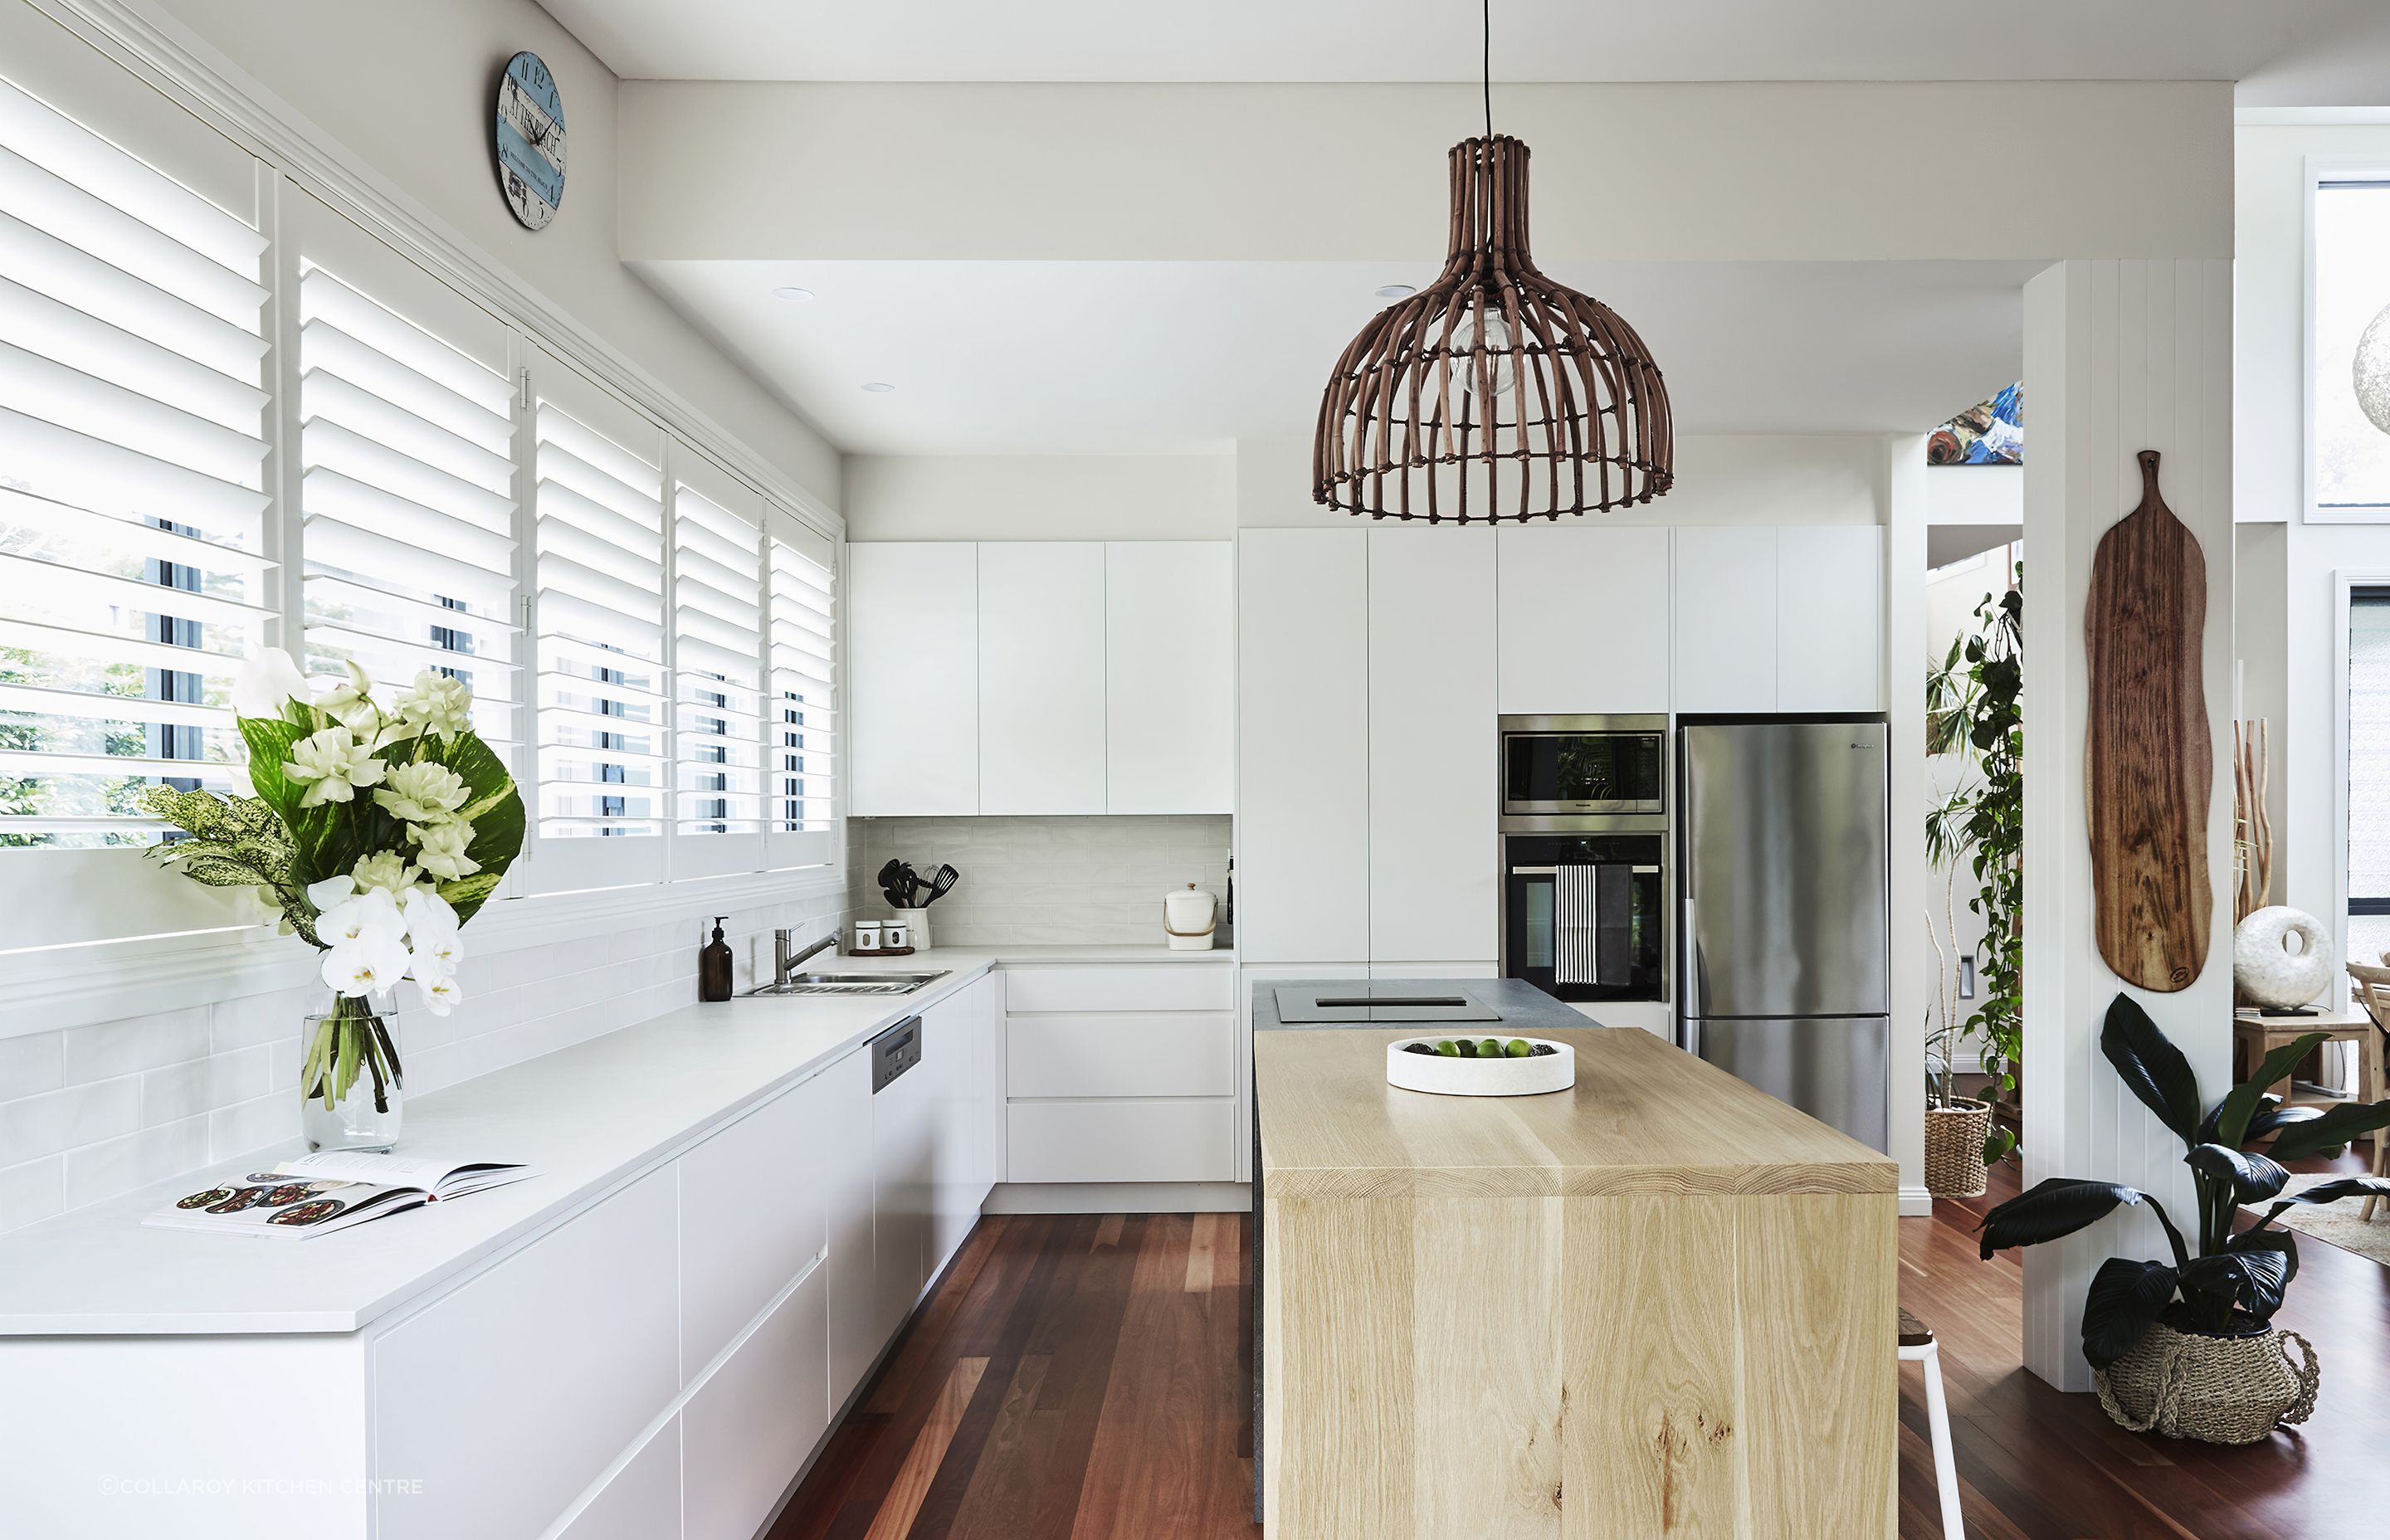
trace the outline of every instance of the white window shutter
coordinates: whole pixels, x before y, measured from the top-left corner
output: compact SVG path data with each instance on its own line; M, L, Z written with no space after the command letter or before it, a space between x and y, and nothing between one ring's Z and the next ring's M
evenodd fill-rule
M163 830L136 805L151 784L246 789L227 691L242 661L268 640L264 407L263 251L252 200L234 208L193 190L193 173L222 197L255 176L250 156L192 124L163 134L155 114L138 119L160 142L136 148L113 142L29 92L0 79L0 845L83 847L150 842Z
M774 868L826 865L833 860L837 751L837 548L833 542L776 507L765 515L768 605L765 818L767 864Z
M764 866L763 807L762 668L764 617L762 495L698 452L676 441L672 443L672 529L674 728L676 817L672 868L675 879L759 870Z
M464 679L474 690L476 728L520 777L522 659L516 597L513 389L508 378L510 336L506 325L319 202L293 195L302 275L299 300L306 673L340 674L350 661L394 692L427 670Z
M660 426L549 354L535 353L532 364L536 688L534 837L527 891L554 892L663 880L670 808L670 684L666 664L663 434Z

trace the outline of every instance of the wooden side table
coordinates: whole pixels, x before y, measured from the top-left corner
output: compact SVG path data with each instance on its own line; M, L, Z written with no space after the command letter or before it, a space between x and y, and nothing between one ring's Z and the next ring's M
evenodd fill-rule
M2324 1033L2330 1041L2353 1043L2358 1046L2360 1100L2382 1100L2385 1095L2382 1032L2362 1009L2350 1011L2326 1011L2305 1017L2264 1017L2252 1012L2236 1012L2234 1019L2235 1083L2255 1072L2267 1054L2308 1033ZM2265 1088L2284 1097L2285 1104L2329 1106L2346 1099L2298 1091L2292 1081L2285 1080Z

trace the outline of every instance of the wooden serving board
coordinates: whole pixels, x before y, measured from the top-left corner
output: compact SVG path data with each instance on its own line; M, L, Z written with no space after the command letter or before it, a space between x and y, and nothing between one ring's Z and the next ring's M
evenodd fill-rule
M2088 666L2087 790L2096 938L2103 960L2121 979L2153 992L2178 992L2196 980L2204 965L2213 918L2205 838L2214 767L2201 661L2207 592L2204 557L2195 536L2168 510L2158 490L2159 454L2145 449L2139 456L2143 485L2141 503L2102 536L2095 555L2085 617Z

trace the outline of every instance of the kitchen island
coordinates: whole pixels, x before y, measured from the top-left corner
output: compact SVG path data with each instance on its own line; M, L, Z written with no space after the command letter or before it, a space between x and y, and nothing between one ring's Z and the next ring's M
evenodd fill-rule
M1394 1089L1384 1082L1384 1045L1403 1036L1478 1032L1416 1024L1332 1031L1257 1031L1253 1045L1264 1228L1256 1311L1268 1321L1259 1375L1264 1517L1270 1539L1731 1536L1761 1540L1892 1534L1896 1434L1895 1164L1883 1156L1638 1029L1524 1028L1574 1048L1574 1089L1520 1098L1448 1097Z

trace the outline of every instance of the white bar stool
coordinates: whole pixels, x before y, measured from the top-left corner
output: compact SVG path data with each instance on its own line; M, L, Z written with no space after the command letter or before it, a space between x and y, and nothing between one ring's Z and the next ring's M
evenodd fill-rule
M1963 1540L1964 1533L1947 1404L1938 1359L1938 1346L1933 1331L1904 1308L1898 1310L1898 1359L1922 1364L1929 1426L1940 1501L1942 1532L1946 1540Z

